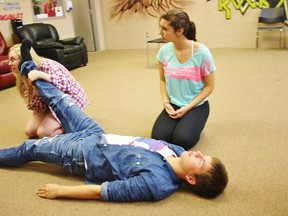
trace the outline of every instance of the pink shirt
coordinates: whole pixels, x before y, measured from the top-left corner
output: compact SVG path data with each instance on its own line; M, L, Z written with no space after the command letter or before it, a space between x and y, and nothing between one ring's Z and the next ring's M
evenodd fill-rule
M83 88L80 84L71 74L65 67L56 61L47 58L43 58L40 63L40 66L39 70L46 73L51 75L50 82L55 85L58 89L71 96L75 103L83 110L87 106L89 102ZM34 95L32 97L32 103L27 105L28 110L33 110L35 114L40 112L44 112L47 108L47 106L41 98L40 96ZM55 114L50 107L49 107L54 117L58 120ZM27 91L24 87L24 95L27 95Z

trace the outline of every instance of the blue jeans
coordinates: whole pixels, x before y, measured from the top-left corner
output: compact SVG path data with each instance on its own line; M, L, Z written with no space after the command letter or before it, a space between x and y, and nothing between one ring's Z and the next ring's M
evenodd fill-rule
M0 150L0 166L16 166L33 161L39 161L61 165L67 172L79 175L85 175L85 168L82 147L87 141L96 143L100 141L101 134L105 133L99 124L87 116L74 102L70 97L58 89L51 83L42 80L38 80L34 82L37 90L45 102L55 111L65 130L65 134L52 137L48 137L38 140L36 139L26 140L21 146Z

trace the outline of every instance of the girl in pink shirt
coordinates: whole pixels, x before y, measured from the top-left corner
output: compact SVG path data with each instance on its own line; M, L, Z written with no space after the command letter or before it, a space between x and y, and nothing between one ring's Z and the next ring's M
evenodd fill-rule
M65 132L60 122L51 108L46 105L41 98L31 82L25 77L21 75L18 67L22 57L20 48L21 44L17 44L9 49L9 65L16 79L16 85L22 97L25 101L28 109L33 111L32 115L29 119L25 127L25 133L29 138L36 137L42 138L62 134ZM59 89L72 97L77 105L83 110L88 104L88 100L83 88L63 65L53 60L38 56L32 47L30 53L33 61L39 69L39 73L36 74L41 78L54 84Z

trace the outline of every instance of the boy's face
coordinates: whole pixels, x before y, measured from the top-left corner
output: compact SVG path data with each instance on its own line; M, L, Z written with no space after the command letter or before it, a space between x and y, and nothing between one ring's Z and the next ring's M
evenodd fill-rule
M192 151L186 151L182 153L181 158L181 164L184 171L188 176L194 176L195 174L199 174L207 172L211 169L212 165L212 157L208 155L203 155L201 152L197 151L198 152Z

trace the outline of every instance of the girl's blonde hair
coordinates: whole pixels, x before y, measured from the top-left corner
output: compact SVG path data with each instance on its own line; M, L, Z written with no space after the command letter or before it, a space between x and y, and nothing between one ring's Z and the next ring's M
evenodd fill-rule
M33 92L33 88L27 77L21 75L21 74L22 73L13 71L13 73L16 78L16 87L18 90L21 96L25 101L28 104L30 104L32 99ZM30 52L33 61L38 68L40 68L40 62L43 57L40 57L35 51L31 46L31 48ZM13 51L19 56L22 57L20 48L21 46L21 44L16 44L9 49L9 54L12 50ZM27 89L27 95L24 95L24 93L23 88Z

